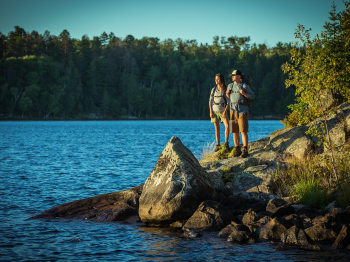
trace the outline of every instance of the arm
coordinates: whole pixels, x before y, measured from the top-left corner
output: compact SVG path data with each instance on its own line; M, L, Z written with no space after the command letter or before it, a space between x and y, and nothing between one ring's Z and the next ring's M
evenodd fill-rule
M249 99L254 99L255 97L255 96L251 89L248 85L244 84L242 89L240 89L240 94Z
M212 108L213 102L213 98L212 94L214 90L213 88L210 94L209 103L210 114L210 118L214 118L213 109Z

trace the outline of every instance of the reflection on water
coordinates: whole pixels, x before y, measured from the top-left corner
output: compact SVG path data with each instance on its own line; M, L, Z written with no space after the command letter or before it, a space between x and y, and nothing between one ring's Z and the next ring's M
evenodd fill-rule
M217 237L217 233L205 232L203 238L187 239L181 236L182 232L172 228L152 228L139 224L135 225L115 222L107 223L64 219L42 220L29 220L28 218L56 205L101 194L124 190L144 183L169 139L173 136L178 136L191 151L198 154L206 143L214 141L214 126L207 121L85 121L39 122L0 122L0 226L0 261L41 261L71 260L80 261L137 261L141 260L158 261L174 260L200 261L321 261L333 259L346 261L350 254L343 251L312 252L297 250L282 252L274 252L276 245L266 242L257 243L252 245L235 245ZM250 121L249 141L261 138L282 127L280 121Z

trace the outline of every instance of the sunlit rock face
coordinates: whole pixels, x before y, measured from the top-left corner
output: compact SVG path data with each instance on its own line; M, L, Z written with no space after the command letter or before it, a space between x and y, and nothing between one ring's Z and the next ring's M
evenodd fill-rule
M145 182L144 188L140 198L139 215L143 223L152 224L168 224L178 220L189 218L196 210L201 202L208 200L218 200L218 196L209 176L188 148L183 145L180 139L176 137L172 137L161 154L154 169Z

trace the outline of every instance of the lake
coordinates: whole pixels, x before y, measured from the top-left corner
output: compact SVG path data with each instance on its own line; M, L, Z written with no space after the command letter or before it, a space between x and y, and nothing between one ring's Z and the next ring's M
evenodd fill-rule
M77 220L60 219L46 220L29 220L28 218L52 207L68 202L102 194L124 190L143 184L154 167L160 154L172 136L177 136L197 157L205 144L215 141L214 126L208 121L27 121L0 122L0 226L0 261L138 261L142 260L157 261L173 260L178 261L294 261L347 260L347 253L335 251L314 252L298 250L282 252L273 251L281 243L262 242L251 245L235 245L217 237L217 232L204 232L204 238L188 239L181 237L181 232L170 228L154 228L117 222L107 223ZM250 124L249 141L255 141L284 126L278 121L267 121L251 120ZM230 134L230 145L233 145L232 134ZM221 132L222 142L224 129L222 124Z

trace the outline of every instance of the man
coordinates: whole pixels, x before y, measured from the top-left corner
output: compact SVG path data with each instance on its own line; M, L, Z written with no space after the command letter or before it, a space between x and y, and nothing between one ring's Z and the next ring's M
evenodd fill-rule
M233 83L229 84L227 90L226 94L230 99L230 105L231 133L233 133L233 138L235 146L235 150L234 157L237 157L241 155L242 158L246 158L248 155L248 126L249 108L247 105L247 99L254 99L254 94L251 89L248 85L242 82L242 73L238 70L234 70L230 76L232 77ZM243 147L241 152L240 145L240 141L239 132L241 133L243 142Z

